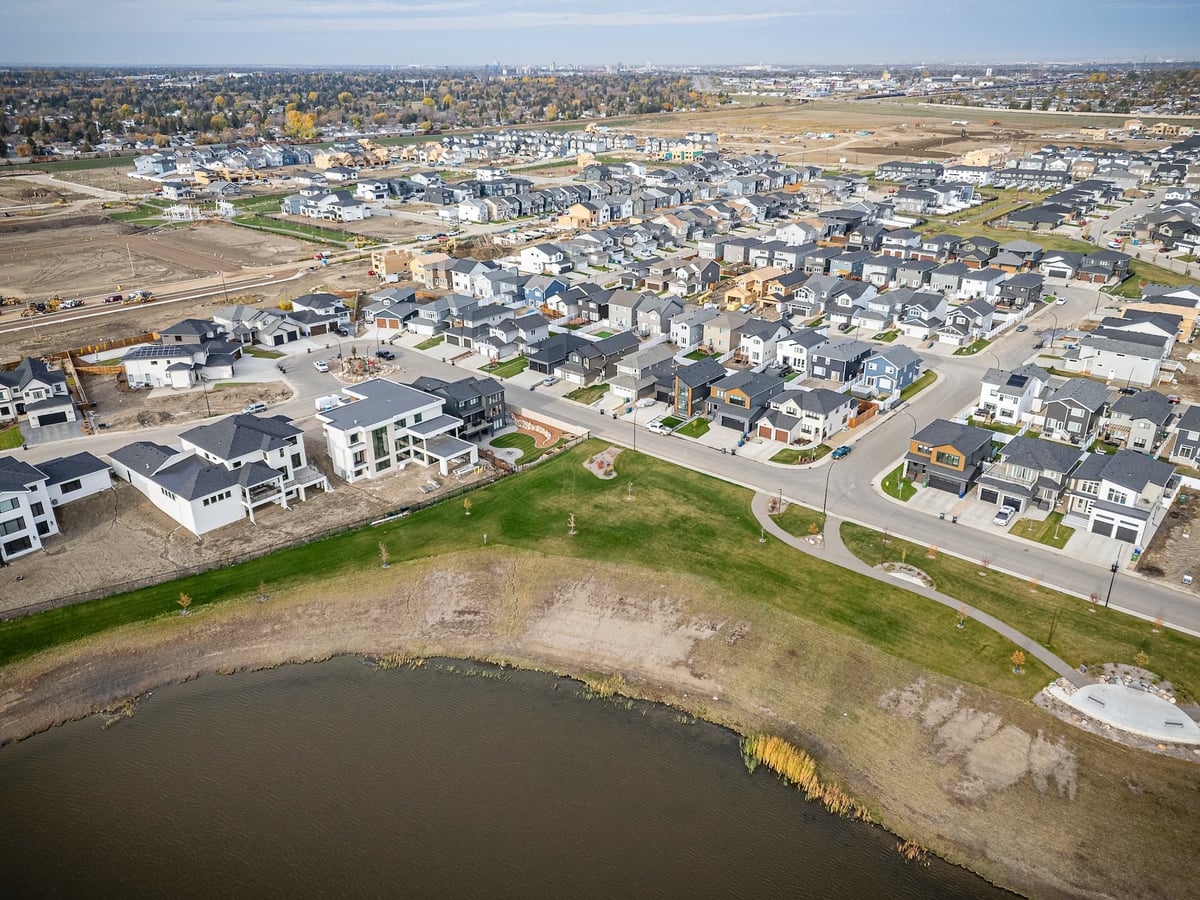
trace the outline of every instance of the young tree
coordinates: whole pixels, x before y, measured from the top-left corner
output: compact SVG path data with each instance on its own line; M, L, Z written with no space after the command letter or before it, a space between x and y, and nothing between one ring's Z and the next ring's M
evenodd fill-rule
M1021 674L1023 666L1025 662L1025 656L1024 652L1018 649L1012 654L1011 658L1014 673Z
M185 616L189 615L189 607L192 602L192 598L187 594L181 592L177 602L181 609L181 615Z
M472 503L469 497L464 499L463 504L465 515L469 516L470 514Z
M1140 668L1144 669L1148 666L1150 659L1148 655L1140 649L1134 658L1136 665Z
M389 567L389 560L390 558L388 549L384 542L380 542L378 546L379 548L379 555L381 562L381 567L385 569Z

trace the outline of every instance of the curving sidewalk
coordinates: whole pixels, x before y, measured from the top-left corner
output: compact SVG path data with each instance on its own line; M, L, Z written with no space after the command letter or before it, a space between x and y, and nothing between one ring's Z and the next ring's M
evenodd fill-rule
M852 554L840 539L840 520L827 516L823 545L814 545L785 531L774 521L769 512L770 495L755 493L752 502L752 511L762 527L773 536L792 547L893 587L901 587L956 611L964 602L920 585L903 583L868 566ZM1002 635L1031 656L1044 663L1059 675L1081 684L1091 683L1091 679L1084 676L1059 657L1032 639L993 616L967 604L970 618Z

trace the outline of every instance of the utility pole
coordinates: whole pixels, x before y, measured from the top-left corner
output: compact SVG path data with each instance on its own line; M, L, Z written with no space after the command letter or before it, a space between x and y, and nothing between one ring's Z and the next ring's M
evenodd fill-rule
M1105 608L1108 608L1110 603L1116 575L1119 570L1119 558L1118 561L1114 561L1111 566L1111 574L1110 583L1105 602Z

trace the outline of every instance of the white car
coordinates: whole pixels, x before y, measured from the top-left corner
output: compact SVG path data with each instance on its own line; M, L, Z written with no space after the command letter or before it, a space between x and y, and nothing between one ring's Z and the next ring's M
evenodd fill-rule
M993 519L993 523L997 525L1004 526L1008 525L1017 511L1012 507L1004 506L999 509Z
M547 387L552 386L558 383L559 379L555 376L548 376L542 380L542 385Z
M1067 299L1063 297L1058 297L1055 301L1055 305L1065 305Z
M327 362L323 360L315 360L313 363L314 368L319 372L324 373L329 373L329 366Z
M647 426L648 430L653 433L662 434L670 434L671 430L661 423L655 422Z

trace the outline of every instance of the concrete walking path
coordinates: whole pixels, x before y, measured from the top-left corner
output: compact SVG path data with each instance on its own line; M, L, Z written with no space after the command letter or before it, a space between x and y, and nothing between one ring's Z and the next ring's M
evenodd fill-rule
M769 513L770 495L756 493L752 501L752 509L761 526L770 534L786 544L804 552L893 587L901 587L956 611L964 602L921 585L905 583L865 564L850 552L840 538L840 521L827 516L824 543L815 545L799 537L793 536L778 525ZM967 608L970 618L1000 634L1031 656L1041 661L1058 674L1077 683L1090 683L1091 680L1034 640L993 616L968 604Z

